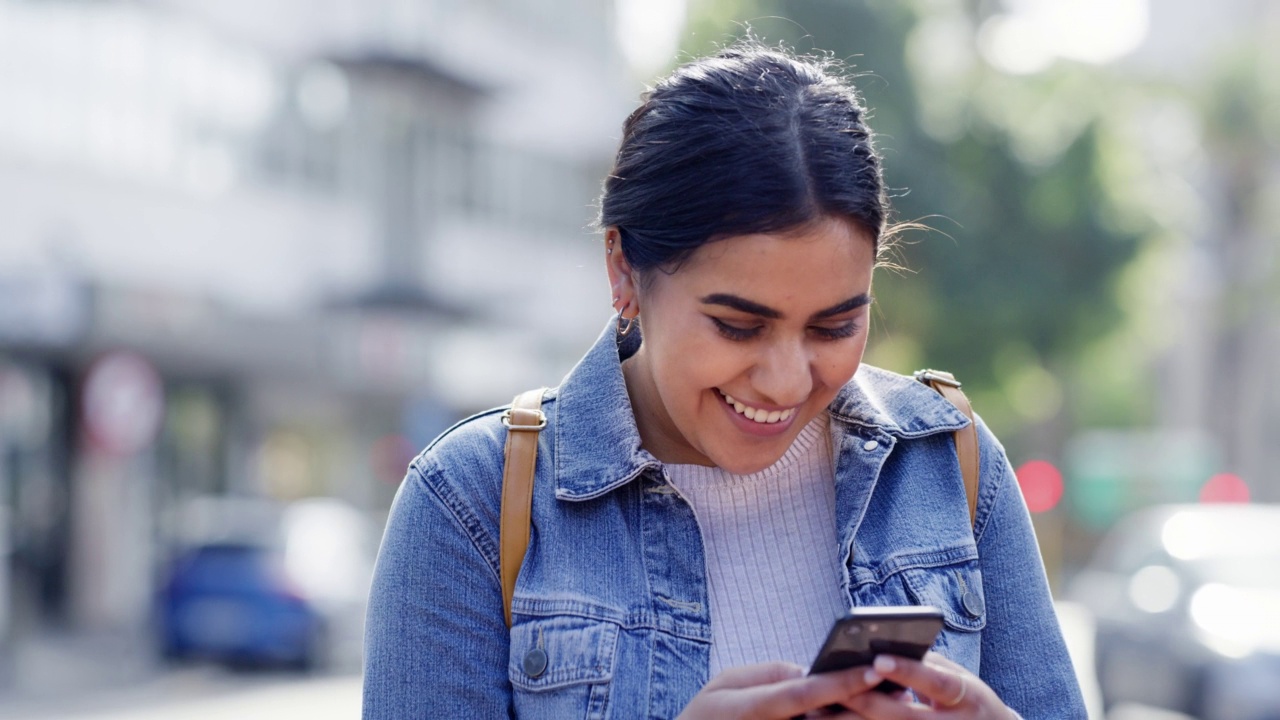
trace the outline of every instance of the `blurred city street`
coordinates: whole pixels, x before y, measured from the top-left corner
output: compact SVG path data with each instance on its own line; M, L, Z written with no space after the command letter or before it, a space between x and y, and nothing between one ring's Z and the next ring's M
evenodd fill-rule
M626 118L647 86L682 59L715 51L743 34L848 61L869 108L903 240L883 258L911 272L878 271L865 363L906 374L924 366L952 370L1009 455L1095 720L1149 720L1274 720L1280 714L1280 383L1274 382L1280 328L1280 2L1178 0L809 0L218 0L0 0L0 719L357 718L362 620L381 531L410 461L447 427L529 388L557 384L612 316L596 205Z

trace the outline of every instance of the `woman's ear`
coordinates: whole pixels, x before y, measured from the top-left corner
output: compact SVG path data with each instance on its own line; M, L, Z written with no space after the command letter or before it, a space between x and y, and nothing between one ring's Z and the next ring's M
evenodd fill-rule
M612 298L612 307L625 319L632 319L639 315L640 311L636 274L627 261L621 247L621 236L616 226L609 226L605 231L605 258Z

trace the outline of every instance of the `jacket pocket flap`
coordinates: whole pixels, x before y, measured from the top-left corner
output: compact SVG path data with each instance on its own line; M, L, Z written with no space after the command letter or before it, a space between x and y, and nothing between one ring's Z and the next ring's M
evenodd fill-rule
M619 627L611 623L573 616L527 618L512 627L509 667L509 676L513 686L530 691L546 690L578 684L608 682L612 677Z
M918 604L935 606L942 610L946 626L954 630L977 631L985 627L985 601L983 596L981 573L976 560L962 563L934 567L905 569L902 573L909 593Z

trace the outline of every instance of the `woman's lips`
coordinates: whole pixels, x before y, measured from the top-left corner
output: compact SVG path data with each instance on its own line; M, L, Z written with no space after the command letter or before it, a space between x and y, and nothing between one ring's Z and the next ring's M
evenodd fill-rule
M769 410L752 406L737 400L723 391L717 390L727 403L732 406L737 413L758 424L772 424L787 420L796 413L796 408L788 408L784 410Z
M723 401L721 404L734 422L739 428L751 434L761 436L771 436L783 433L789 428L797 414L798 408L794 407L783 410L768 410L748 405L717 389Z

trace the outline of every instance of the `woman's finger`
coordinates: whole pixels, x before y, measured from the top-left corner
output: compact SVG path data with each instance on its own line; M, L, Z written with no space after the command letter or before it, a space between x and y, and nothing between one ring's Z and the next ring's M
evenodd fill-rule
M938 714L933 709L915 702L906 702L881 693L869 692L852 699L849 704L850 709L866 720L937 720Z
M883 679L880 674L866 667L861 667L781 681L770 685L763 685L741 691L740 701L744 709L749 708L755 711L751 716L766 717L792 717L832 705L843 705L859 695L866 693Z
M770 662L732 668L725 670L710 681L705 687L727 689L752 687L772 684L804 676L806 671L801 666L783 662Z
M876 657L874 668L886 678L910 688L916 692L917 696L922 696L932 701L935 706L942 708L956 707L967 700L972 700L970 693L977 694L970 686L969 673L965 671L958 672L935 665L936 661L929 663L885 655Z
M963 674L969 671L959 664L939 653L930 650L922 661L927 665Z

